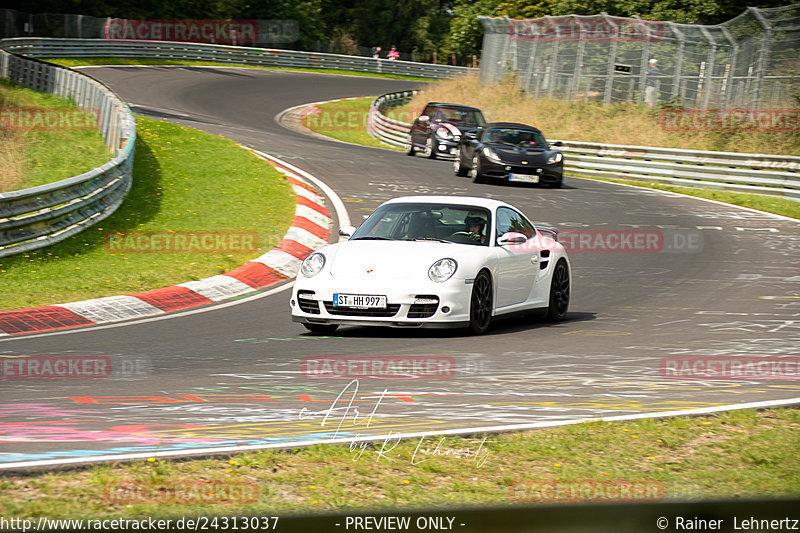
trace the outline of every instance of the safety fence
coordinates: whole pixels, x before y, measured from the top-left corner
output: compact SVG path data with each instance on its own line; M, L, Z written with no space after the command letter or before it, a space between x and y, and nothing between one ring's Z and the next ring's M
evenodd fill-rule
M31 251L63 240L110 216L120 205L131 186L136 131L134 119L127 105L103 84L89 77L71 70L20 56L5 50L5 43L0 40L0 76L18 85L70 99L81 109L88 109L95 113L105 143L114 155L107 163L82 174L44 185L0 194L0 257Z
M40 58L94 57L145 58L160 60L177 60L200 61L283 68L314 68L338 70L352 70L361 72L411 76L423 78L439 79L465 74L470 71L478 71L472 68L355 56L286 50L197 43L185 43L158 41L121 41L96 39L15 38L0 41L6 50Z
M679 186L704 188L782 196L800 202L800 156L790 156L704 151L638 146L630 146L570 141L563 141L561 149L565 154L565 171L586 176L652 181ZM368 133L391 146L406 146L410 124L389 118L383 113L388 109L406 104L412 99L415 91L404 91L384 94L373 101L370 108L368 124Z
M537 97L604 102L668 103L696 109L723 108L796 107L800 82L800 4L774 8L748 8L744 13L723 24L708 26L602 15L585 16L573 15L521 20L493 17L479 17L485 30L481 64L481 83L492 84L511 74L515 75L520 88Z

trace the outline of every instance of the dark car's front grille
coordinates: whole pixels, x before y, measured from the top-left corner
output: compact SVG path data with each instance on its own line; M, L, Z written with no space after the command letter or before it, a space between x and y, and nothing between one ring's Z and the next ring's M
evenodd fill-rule
M433 295L417 295L416 299L422 303L415 303L410 306L407 316L410 319L428 318L434 314L438 308L439 304L439 300L437 296Z
M326 301L324 304L326 309L329 314L339 316L373 317L392 317L396 315L400 308L400 304L388 304L386 308L382 309L359 308L334 306L332 301Z
M320 314L319 303L315 300L308 298L313 296L315 291L299 290L297 296L298 300L298 304L301 311L311 314Z

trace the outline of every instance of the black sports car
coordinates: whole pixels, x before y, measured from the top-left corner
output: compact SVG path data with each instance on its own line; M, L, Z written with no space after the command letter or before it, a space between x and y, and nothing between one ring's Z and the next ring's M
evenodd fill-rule
M423 150L424 155L429 158L434 159L439 155L455 155L459 141L465 132L472 131L486 123L484 116L479 109L468 106L453 104L431 102L426 105L422 113L413 123L406 144L406 153L411 156L419 149Z
M520 123L498 122L485 124L474 133L467 133L460 138L454 163L454 173L459 176L470 175L477 182L485 180L500 180L515 183L545 183L557 188L562 186L563 178L563 155L560 150L552 149L539 129ZM556 141L552 146L561 146L561 141Z

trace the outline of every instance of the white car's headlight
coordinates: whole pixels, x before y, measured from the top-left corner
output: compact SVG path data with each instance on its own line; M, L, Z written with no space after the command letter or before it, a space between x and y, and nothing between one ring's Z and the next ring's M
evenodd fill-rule
M561 161L563 157L562 153L558 152L550 156L547 161L548 164L552 164L557 163Z
M457 263L454 259L444 258L437 261L429 268L428 277L435 282L444 282L451 278L457 270Z
M483 155L490 160L496 163L501 163L501 161L497 155L492 149L488 147L484 147L483 151Z
M321 271L325 264L325 255L316 252L309 255L303 262L300 269L301 273L306 277L312 277Z

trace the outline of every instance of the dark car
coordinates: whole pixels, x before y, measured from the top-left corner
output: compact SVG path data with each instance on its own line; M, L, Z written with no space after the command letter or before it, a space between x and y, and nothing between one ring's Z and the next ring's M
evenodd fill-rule
M456 153L459 141L465 132L474 131L487 122L479 108L455 104L430 102L426 105L422 113L413 123L406 144L406 153L411 156L418 150L422 150L426 157L433 159L440 155L452 156Z
M563 155L560 150L552 149L539 129L523 124L506 122L487 123L474 133L467 133L461 137L454 163L454 173L462 177L468 174L477 182L488 180L499 180L514 183L548 184L556 188L561 187L563 180ZM561 146L561 141L556 141L552 146Z

